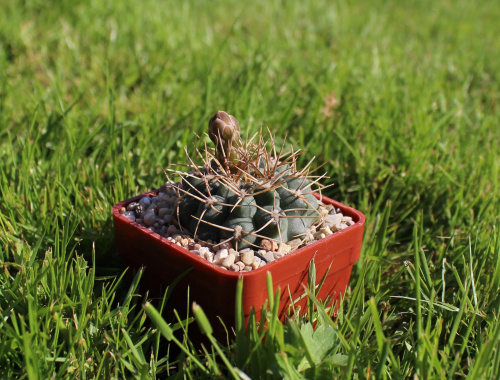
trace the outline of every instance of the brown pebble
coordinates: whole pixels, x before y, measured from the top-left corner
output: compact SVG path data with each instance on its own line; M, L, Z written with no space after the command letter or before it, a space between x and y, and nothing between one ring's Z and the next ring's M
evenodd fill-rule
M125 207L121 207L120 209L120 213L125 213L123 212L127 211Z
M291 250L293 250L297 248L297 247L301 245L302 241L301 239L293 239L287 243L291 248Z
M170 225L167 230L167 232L169 235L173 235L178 233L178 229L173 225Z
M277 251L278 249L278 244L273 240L267 239L263 239L260 245L260 247L266 251Z

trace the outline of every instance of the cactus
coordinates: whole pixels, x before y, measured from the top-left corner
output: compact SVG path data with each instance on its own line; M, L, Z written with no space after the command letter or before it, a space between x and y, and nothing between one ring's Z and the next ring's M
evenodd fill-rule
M215 246L230 241L236 249L259 246L263 239L271 239L279 243L286 242L304 235L307 229L320 219L319 202L313 194L313 186L320 188L318 182L321 177L312 180L309 175L311 162L302 170L297 169L296 160L300 152L283 153L283 147L276 149L272 135L259 132L256 144L253 139L241 141L239 124L235 118L223 111L218 111L209 121L209 136L215 145L215 150L207 147L202 151L197 151L197 155L203 159L203 165L197 165L189 158L189 172L173 171L181 177L177 207L177 215L179 226L190 233L197 239L204 241L212 241ZM271 148L267 147L266 140L271 141Z

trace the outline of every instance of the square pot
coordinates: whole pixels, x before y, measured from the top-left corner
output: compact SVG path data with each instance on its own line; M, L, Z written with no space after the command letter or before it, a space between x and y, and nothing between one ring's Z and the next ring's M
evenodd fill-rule
M154 191L120 202L113 207L116 246L125 266L135 268L146 267L141 282L141 289L150 291L150 296L161 296L166 287L188 270L187 275L176 285L168 302L174 308L182 315L187 307L187 291L189 286L189 303L196 301L203 309L214 326L218 316L229 327L234 325L236 285L239 277L243 277L243 311L247 321L251 308L255 309L258 320L260 311L267 298L266 273L271 272L274 290L281 287L281 298L279 307L280 317L285 318L291 300L295 300L304 294L304 287L308 282L308 273L310 261L314 258L316 269L316 277L318 284L328 270L327 276L318 295L318 299L324 300L331 296L331 302L335 302L344 292L348 284L353 264L359 259L362 243L365 218L361 212L324 196L321 198L324 203L339 208L344 216L350 216L355 223L347 228L292 252L255 270L247 272L234 272L223 269L182 247L175 244L120 214L119 210L132 202L136 202L144 196L154 196L158 191ZM301 311L305 313L307 297L303 297L296 305L301 306Z

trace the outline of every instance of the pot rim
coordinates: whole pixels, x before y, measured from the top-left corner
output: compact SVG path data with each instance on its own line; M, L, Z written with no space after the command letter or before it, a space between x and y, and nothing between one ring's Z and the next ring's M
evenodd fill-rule
M153 196L158 194L159 189L155 189L120 202L114 205L112 211L114 217L137 228L143 236L148 235L167 245L173 250L179 254L186 256L201 265L216 271L222 276L233 277L244 277L260 275L262 271L271 271L276 267L294 259L298 255L304 251L313 249L320 244L327 244L330 240L334 239L338 236L356 228L363 228L365 221L365 217L363 213L351 207L318 193L313 193L316 197L325 203L333 205L336 208L340 208L343 215L352 217L355 222L354 224L342 230L337 231L323 239L317 240L312 243L287 254L282 257L252 271L240 272L235 272L223 269L217 265L202 258L185 248L174 243L134 221L132 221L120 213L120 209L132 202L136 202L144 196Z

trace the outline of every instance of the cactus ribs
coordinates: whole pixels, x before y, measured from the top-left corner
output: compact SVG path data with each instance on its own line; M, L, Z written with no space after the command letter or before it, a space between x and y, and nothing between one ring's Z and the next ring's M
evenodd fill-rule
M209 148L206 143L203 150L197 149L195 161L188 155L188 171L169 170L175 175L180 177L180 184L174 187L178 193L176 214L179 225L184 232L189 232L195 239L212 242L215 246L230 242L238 250L249 247L258 247L262 240L267 239L282 243L305 236L309 227L321 219L320 204L313 193L325 188L318 182L325 176L313 177L310 170L313 159L300 171L297 167L297 158L302 151L284 152L284 145L277 149L272 134L260 132L246 141L241 140L239 124L235 118L223 111L218 111L209 122L209 136L216 148ZM198 159L202 161L200 166L195 163Z

